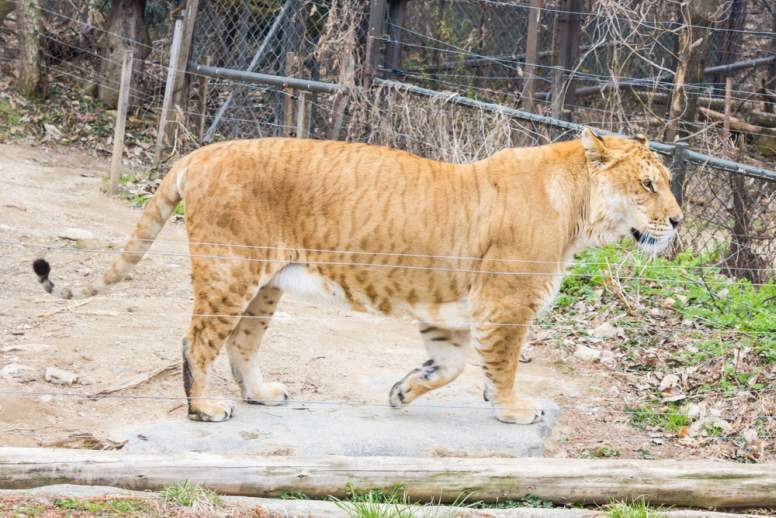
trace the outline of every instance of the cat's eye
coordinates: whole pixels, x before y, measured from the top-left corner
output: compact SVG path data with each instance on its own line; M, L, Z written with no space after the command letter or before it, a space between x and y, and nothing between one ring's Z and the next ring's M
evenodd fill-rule
M651 179L647 178L642 181L644 188L650 192L655 193L656 191L653 183Z

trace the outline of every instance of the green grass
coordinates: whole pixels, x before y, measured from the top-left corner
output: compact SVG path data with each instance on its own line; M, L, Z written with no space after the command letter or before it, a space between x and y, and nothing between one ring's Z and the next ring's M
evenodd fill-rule
M582 456L584 458L607 458L620 457L623 453L619 450L609 446L603 445L590 449L584 450Z
M216 493L199 485L192 483L187 479L174 485L165 488L160 492L160 496L165 502L185 507L204 506L216 508L223 506L222 498Z
M658 509L651 508L643 499L638 499L629 503L625 502L614 502L605 507L603 510L609 518L664 518L668 516Z
M303 492L299 491L293 491L291 492L285 491L280 493L279 498L285 500L306 500L310 499L308 495Z
M377 489L364 492L358 492L348 483L347 490L347 496L346 500L333 499L337 506L350 518L414 518L415 515L403 487L399 485L387 492Z
M691 425L691 420L686 413L686 409L678 405L668 404L661 406L654 404L648 404L637 407L632 407L626 408L626 411L631 413L631 424L640 429L658 429L668 433L678 433L682 427Z
M3 136L13 128L19 128L21 121L21 115L18 110L15 109L8 100L0 98L0 136Z
M105 516L136 515L147 510L145 503L137 499L123 498L93 499L68 498L54 500L54 506L63 511L76 511L85 512L96 515Z
M42 515L46 512L46 508L41 505L29 505L13 510L12 518L34 518ZM3 509L2 505L0 505L0 511L11 511L8 509Z
M690 253L681 253L673 262L663 258L651 258L638 253L627 241L622 243L584 252L577 257L575 264L562 284L561 293L576 297L590 296L597 288L603 288L610 269L616 270L621 276L621 282L625 292L661 301L669 297L675 299L673 306L683 317L695 319L713 329L736 329L752 331L776 331L776 323L773 318L776 286L756 286L744 279L732 279L721 274L720 269L712 265L719 259L713 255L696 256Z

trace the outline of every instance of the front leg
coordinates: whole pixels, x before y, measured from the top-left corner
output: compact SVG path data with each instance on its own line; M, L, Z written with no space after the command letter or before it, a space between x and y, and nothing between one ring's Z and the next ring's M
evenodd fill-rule
M496 411L496 418L502 422L520 424L531 424L541 420L544 412L538 402L518 396L515 389L515 381L521 350L538 309L541 305L543 289L521 289L517 286L512 286L508 291L496 290L484 290L477 294L472 305L472 314L474 321L472 329L473 345L482 358L482 366L486 379L485 399L492 402Z

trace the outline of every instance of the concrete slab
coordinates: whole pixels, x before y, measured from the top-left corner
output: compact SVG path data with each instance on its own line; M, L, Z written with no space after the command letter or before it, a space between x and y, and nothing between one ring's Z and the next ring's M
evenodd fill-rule
M231 454L318 456L324 455L429 457L436 456L458 456L479 457L500 456L511 457L544 456L544 440L559 412L558 407L550 401L539 400L545 410L545 420L533 425L510 425L496 421L488 404L460 403L445 401L444 407L418 404L401 409L393 409L383 405L362 405L292 404L282 407L265 407L240 404L232 420L221 423L202 423L179 419L115 430L111 437L129 440L123 451L136 453L189 451Z

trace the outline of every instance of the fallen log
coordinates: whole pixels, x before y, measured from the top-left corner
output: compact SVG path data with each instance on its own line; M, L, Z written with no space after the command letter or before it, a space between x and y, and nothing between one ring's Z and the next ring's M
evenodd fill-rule
M324 457L314 458L227 456L193 453L155 455L123 454L119 452L24 448L0 448L0 488L14 489L29 488L53 484L107 485L137 490L157 490L185 479L226 495L261 496L274 497L286 492L302 492L312 497L347 497L348 485L355 491L387 490L402 484L411 500L450 502L466 494L471 501L517 500L528 495L558 503L604 504L614 500L629 500L641 497L653 504L713 508L776 506L776 464L743 464L703 461L598 460L525 458L513 459L361 457Z
M729 121L730 128L737 131L753 134L759 134L776 135L776 129L759 126L746 122L736 117L730 116ZM705 107L699 106L698 111L707 119L714 121L724 121L726 115L724 114Z

